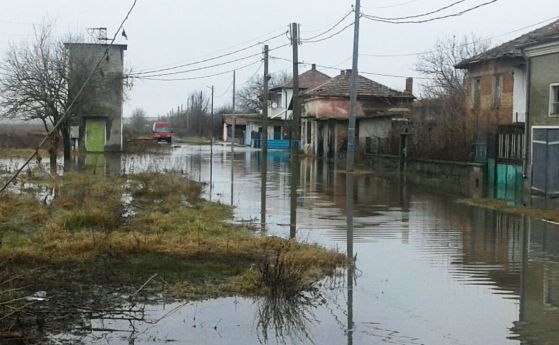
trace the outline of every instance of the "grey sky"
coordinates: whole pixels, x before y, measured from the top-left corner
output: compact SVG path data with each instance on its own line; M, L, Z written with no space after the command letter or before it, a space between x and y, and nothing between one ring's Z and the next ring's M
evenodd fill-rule
M353 0L139 0L125 27L128 40L119 37L118 43L128 44L125 59L126 65L137 71L171 66L207 58L241 48L286 31L290 22L301 22L302 38L310 37L333 25L352 8ZM461 36L473 33L481 37L492 37L559 16L556 0L498 0L497 2L459 17L446 19L424 24L397 25L371 22L362 18L360 71L410 76L417 76L414 67L417 57L370 57L365 54L404 54L431 50L437 39L453 34ZM133 1L131 0L17 0L2 0L2 10L0 14L0 52L2 59L9 42L20 42L33 39L33 25L39 25L47 18L55 22L57 32L61 35L70 32L86 35L87 27L107 27L111 38ZM202 90L209 94L208 85L215 85L215 107L231 103L232 73L200 80L180 81L136 81L125 105L124 116L129 116L135 107L144 108L150 116L163 114L183 103L191 92ZM300 61L342 68L351 68L352 28L330 39L319 43L307 43L300 46ZM425 12L450 4L454 0L361 0L365 14L387 17L407 16ZM176 78L194 77L218 73L243 66L259 58L252 58L247 60L201 71L172 76ZM262 73L258 63L237 72L237 89L253 75ZM404 79L367 75L367 77L399 90L404 88ZM271 60L270 72L291 71L291 63L279 60ZM260 52L262 48L258 46L233 56L205 64L209 65ZM482 3L487 0L469 0L443 13L450 13ZM492 39L493 45L511 39L538 26ZM272 56L291 58L290 46L271 52ZM289 42L285 36L268 43L272 48ZM320 69L332 76L340 72L334 70ZM348 18L344 23L350 23L352 19Z

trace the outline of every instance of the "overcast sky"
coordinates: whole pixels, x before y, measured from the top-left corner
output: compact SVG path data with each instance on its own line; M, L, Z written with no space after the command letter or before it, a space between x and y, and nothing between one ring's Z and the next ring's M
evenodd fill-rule
M129 44L125 55L125 65L135 71L142 71L185 64L243 48L286 31L290 22L301 22L301 36L306 39L330 27L350 11L354 1L344 0L139 0L125 25L128 41L120 36L116 43ZM420 76L413 70L418 56L374 57L365 55L408 54L430 50L438 39L454 34L460 37L473 33L483 38L499 36L491 41L493 45L509 40L549 22L518 31L522 28L559 16L557 0L498 0L497 2L461 16L423 24L396 25L361 20L361 30L359 70L365 72L407 76ZM54 21L57 34L73 33L87 35L87 27L108 27L109 37L113 35L134 0L1 0L0 25L0 58L4 58L8 44L33 40L34 25L39 25L46 20ZM130 93L124 107L124 115L129 116L135 108L144 108L150 117L164 114L181 104L185 104L189 93L201 90L210 95L207 86L215 85L215 107L232 103L232 72L224 75L199 80L159 81L138 80ZM300 61L342 69L351 68L352 28L334 37L318 43L305 43L299 47ZM398 17L427 12L449 4L456 0L362 0L364 14L386 17ZM262 74L262 68L257 56L239 62L193 72L160 78L187 78L221 73L255 62L255 64L237 71L237 90L252 76ZM365 75L374 80L399 90L404 88L404 78ZM262 52L261 45L238 54L204 64L196 65L187 68L203 67ZM292 71L290 62L271 59L269 72ZM441 14L450 14L482 3L488 0L467 0ZM290 58L292 48L288 46L271 52L273 57ZM268 43L271 49L288 43L288 37L282 36ZM319 69L333 77L339 70ZM353 17L349 16L344 23L351 23ZM301 72L311 66L301 66Z

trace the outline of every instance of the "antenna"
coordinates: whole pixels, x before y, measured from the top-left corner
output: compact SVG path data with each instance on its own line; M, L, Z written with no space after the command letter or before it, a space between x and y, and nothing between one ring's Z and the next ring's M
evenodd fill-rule
M96 43L105 43L110 40L107 37L107 28L105 27L94 27L92 28L87 28L87 31L92 38L98 42Z

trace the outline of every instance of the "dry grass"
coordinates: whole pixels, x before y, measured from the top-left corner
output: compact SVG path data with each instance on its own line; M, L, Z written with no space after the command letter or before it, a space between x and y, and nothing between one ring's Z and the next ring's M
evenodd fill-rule
M532 208L528 207L512 206L506 201L493 199L471 199L469 200L464 200L463 202L468 205L486 208L499 211L510 214L525 216L532 218L550 221L555 222L559 222L559 210Z
M170 257L187 262L222 263L231 269L212 275L212 281L183 279L172 282L168 290L175 296L185 298L204 298L229 294L266 295L281 290L289 294L308 288L319 279L334 272L335 268L345 264L344 255L315 246L277 238L255 238L249 230L228 223L233 211L229 206L209 203L201 199L201 186L177 174L144 174L113 180L97 175L70 173L49 184L57 191L54 203L47 205L31 195L5 195L0 198L0 235L2 239L0 262L27 266L48 265L54 269L77 264L86 267L102 258L123 258L149 254L161 258L153 261L169 262L161 259ZM132 209L136 216L126 218L122 216L127 208ZM128 202L123 202L123 195L132 197ZM201 263L200 270L206 269Z

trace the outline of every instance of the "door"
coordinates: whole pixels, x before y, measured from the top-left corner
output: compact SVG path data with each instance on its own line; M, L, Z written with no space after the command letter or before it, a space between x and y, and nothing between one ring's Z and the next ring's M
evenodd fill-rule
M88 152L103 152L106 140L106 121L103 119L86 119L85 138L85 150Z
M532 139L532 189L542 192L547 195L559 195L559 128L533 128Z

